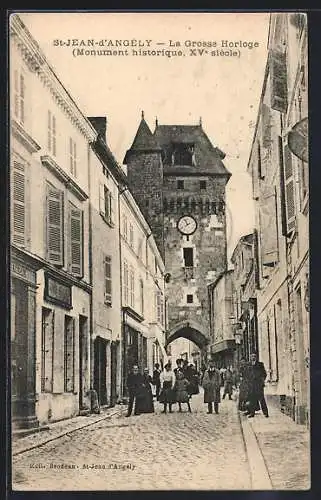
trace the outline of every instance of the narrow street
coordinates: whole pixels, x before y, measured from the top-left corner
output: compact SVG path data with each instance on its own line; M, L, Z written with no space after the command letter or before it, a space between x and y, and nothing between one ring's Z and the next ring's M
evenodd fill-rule
M207 415L207 407L203 402L203 393L192 398L192 415L186 412L179 414L175 404L173 414L161 414L162 406L156 403L155 414L147 414L136 417L125 418L125 408L120 416L96 424L63 437L34 450L22 454L13 458L13 489L18 490L92 490L133 490L137 489L152 490L182 490L250 489L250 476L239 418L237 414L235 401L222 401L219 415Z

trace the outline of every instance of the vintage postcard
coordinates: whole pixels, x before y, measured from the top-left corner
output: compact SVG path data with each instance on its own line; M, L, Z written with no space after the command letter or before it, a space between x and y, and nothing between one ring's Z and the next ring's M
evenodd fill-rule
M308 126L308 20L305 12L143 12L32 12L13 12L8 19L10 93L10 304L12 451L12 487L13 491L230 490L306 490L310 488L309 188Z

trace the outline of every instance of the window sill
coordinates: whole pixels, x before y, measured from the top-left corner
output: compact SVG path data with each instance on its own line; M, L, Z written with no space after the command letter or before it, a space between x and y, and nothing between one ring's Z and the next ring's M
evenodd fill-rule
M104 221L109 227L114 228L115 226L114 221L113 223L110 219L106 218L104 214L100 213L101 216Z

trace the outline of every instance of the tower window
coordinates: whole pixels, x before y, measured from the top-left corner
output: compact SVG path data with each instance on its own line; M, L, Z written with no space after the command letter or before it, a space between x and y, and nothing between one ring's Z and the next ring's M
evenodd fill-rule
M187 267L193 267L193 248L191 247L187 247L183 249L184 262L184 266Z
M195 157L194 144L184 143L173 143L172 148L171 161L172 165L186 165L191 166L196 164Z
M187 294L187 298L186 296L187 302L188 304L193 303L193 295L191 294Z
M207 186L207 184L205 180L200 180L200 188L201 190L205 190Z
M177 189L184 189L184 180L177 180Z

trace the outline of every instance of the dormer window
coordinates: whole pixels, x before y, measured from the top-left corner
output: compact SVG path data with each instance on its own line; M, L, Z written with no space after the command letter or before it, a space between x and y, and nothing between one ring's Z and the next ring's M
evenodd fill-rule
M194 144L188 143L173 143L173 147L172 151L171 160L172 165L185 165L190 166L195 165L195 151Z

